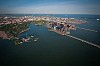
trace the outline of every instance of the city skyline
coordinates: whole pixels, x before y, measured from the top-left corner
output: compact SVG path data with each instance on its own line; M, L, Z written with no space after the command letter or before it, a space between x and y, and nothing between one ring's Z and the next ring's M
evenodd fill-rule
M100 14L100 0L0 0L0 7L1 5L0 10L0 14Z

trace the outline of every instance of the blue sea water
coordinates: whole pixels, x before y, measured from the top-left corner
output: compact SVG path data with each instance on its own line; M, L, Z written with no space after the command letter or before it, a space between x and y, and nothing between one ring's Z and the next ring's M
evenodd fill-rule
M37 26L32 23L29 26L30 30L21 34L20 37L22 37L26 36L26 32L29 35L33 35L39 37L39 40L36 42L33 41L28 43L24 43L20 45L15 46L13 42L13 41L6 40L0 39L0 64L5 66L10 65L14 66L17 65L22 66L22 65L26 66L30 65L33 66L64 66L68 65L69 66L82 65L86 66L90 65L95 65L99 64L100 60L100 49L95 47L79 41L66 36L63 36L53 32L48 31L48 29L44 26ZM14 15L16 14L10 15L9 13L9 16L28 16L26 15L35 16L47 16L64 17L80 19L85 20L88 22L84 24L77 25L78 27L90 29L95 30L99 32L100 32L100 21L97 21L97 19L100 19L100 15L91 15L83 14L85 15L79 14L23 14L25 15L21 14ZM93 32L79 29L75 30L77 31L71 31L71 35L88 41L95 43L99 45L100 45L100 33ZM85 18L81 18L81 17L85 17ZM88 19L85 19L86 17Z

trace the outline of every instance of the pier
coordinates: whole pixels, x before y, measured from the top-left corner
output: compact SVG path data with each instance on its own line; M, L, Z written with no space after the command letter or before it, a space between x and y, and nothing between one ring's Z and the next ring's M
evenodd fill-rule
M100 49L100 46L91 42L78 38L70 35L65 35L67 36L80 41L88 44L98 48Z
M85 30L93 32L100 33L100 32L99 32L95 30L88 29L79 27L76 28L80 29Z

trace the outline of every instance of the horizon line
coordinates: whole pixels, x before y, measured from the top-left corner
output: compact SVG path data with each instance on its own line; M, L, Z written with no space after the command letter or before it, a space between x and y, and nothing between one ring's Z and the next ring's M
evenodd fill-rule
M50 14L50 13L26 13L26 14ZM25 14L25 13L4 13L4 14ZM88 15L100 15L100 14L88 14ZM64 14L64 13L58 13L58 14ZM1 16L3 13L0 13ZM82 14L85 15L85 13ZM55 14L57 14L56 12ZM79 15L80 13L78 13ZM53 13L54 14L54 13ZM66 13L65 14L66 14Z

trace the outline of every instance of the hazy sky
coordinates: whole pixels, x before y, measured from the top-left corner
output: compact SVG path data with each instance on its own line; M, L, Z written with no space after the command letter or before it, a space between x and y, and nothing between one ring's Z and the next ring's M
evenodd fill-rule
M100 0L0 0L0 14L100 14Z

